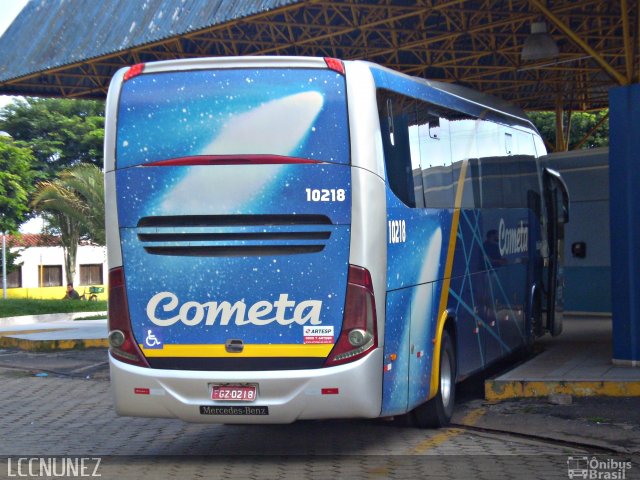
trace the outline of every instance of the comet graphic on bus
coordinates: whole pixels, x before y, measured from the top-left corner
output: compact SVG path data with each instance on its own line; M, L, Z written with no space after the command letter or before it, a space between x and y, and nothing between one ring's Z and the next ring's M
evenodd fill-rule
M240 155L263 154L286 156L292 155L309 134L316 119L324 104L322 95L315 91L300 93L269 101L245 112L233 114L214 136L213 140L197 154L202 155ZM202 199L193 192L207 191L215 180L218 210L223 212L244 211L246 203L260 196L267 187L277 179L284 165L271 166L268 176L258 170L248 170L243 173L243 188L238 190L236 182L238 177L238 168L218 168L214 180L200 171L189 173L183 178L167 193L162 201L161 208L162 213L167 215L178 214L188 209L199 212L203 207Z

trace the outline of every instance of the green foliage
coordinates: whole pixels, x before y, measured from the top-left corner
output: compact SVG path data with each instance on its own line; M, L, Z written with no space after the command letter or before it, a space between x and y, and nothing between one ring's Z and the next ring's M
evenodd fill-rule
M25 142L31 149L35 158L33 168L40 180L53 178L57 172L82 162L89 163L102 167L103 163L104 115L104 103L99 101L85 100L27 98L23 100L17 100L0 110L0 130L6 131L16 140Z
M6 266L7 274L11 273L22 265L22 262L18 262L17 260L24 251L24 248L14 248L13 241L7 242L6 257Z
M569 150L572 150L597 124L608 112L608 110L604 110L595 113L587 112L574 112L571 117L571 127L569 141ZM543 138L551 145L556 146L556 116L555 112L531 112L527 115L537 128ZM609 145L609 124L606 120L589 138L580 148L584 149L601 147L605 147ZM565 113L564 118L565 125L567 120L567 116Z
M33 175L31 168L34 159L29 149L19 142L15 142L6 137L0 137L0 232L15 232L19 226L24 220L29 210L28 199L32 189Z
M42 213L49 224L60 236L64 254L66 278L73 279L75 275L76 260L78 244L82 231L82 224L77 218L74 209L75 196L73 191L69 190L59 178L53 181L45 181L38 184L33 203L34 207Z
M71 222L73 229L82 237L87 238L101 245L105 245L105 234L104 227L105 221L104 198L104 176L101 170L93 164L80 164L59 173L58 178L52 181L40 182L34 199L34 206L46 214L49 225L61 235L66 226L64 222ZM59 218L60 215L69 219Z
M65 257L65 271L68 278L74 278L78 243L82 236L91 238L94 242L105 245L104 218L104 191L102 171L94 165L88 164L80 164L61 172L55 180L39 182L33 201L34 207L43 213L49 225L60 235Z
M104 191L104 176L100 168L90 164L80 164L61 173L58 177L68 190L74 193L73 205L74 209L71 213L81 223L89 238L97 244L105 245L105 214Z
M50 300L17 299L8 299L4 300L0 300L0 318L25 315L35 315L57 313L107 311L107 301L101 301L94 302L76 301Z

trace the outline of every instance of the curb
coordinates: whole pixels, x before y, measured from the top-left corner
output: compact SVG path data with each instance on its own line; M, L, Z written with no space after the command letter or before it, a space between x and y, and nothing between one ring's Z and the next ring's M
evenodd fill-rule
M485 380L485 399L492 402L512 399L544 397L554 394L566 394L578 397L640 397L640 381L511 381Z
M21 350L36 352L49 352L61 350L82 350L90 348L108 348L109 344L107 339L79 339L57 340L30 340L11 337L0 337L0 348L17 348Z
M45 323L61 321L71 321L77 318L89 316L107 315L107 311L97 311L93 312L80 312L60 313L36 315L28 315L0 318L0 327L35 324L40 323Z

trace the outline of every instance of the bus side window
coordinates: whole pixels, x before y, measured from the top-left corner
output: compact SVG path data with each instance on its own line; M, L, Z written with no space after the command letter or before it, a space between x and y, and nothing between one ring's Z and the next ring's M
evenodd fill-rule
M533 132L522 132L519 136L519 141L518 143L521 155L526 155L527 160L523 168L523 177L522 181L524 190L528 192L531 191L540 195L540 187L538 175L538 166L536 158L536 153L534 136ZM527 196L527 206L531 209L530 203ZM540 218L538 214L536 218Z
M448 119L436 107L425 102L418 102L418 125L420 153L420 163L424 193L424 203L426 208L453 208L454 203L453 180L453 171L451 159L451 150Z
M463 164L467 161L467 166L465 174L460 207L466 209L482 208L482 201L481 177L482 173L480 158L487 153L487 143L482 141L484 136L492 134L492 123L481 119L458 113L450 123L452 151L454 190L457 191Z
M504 180L503 175L503 165L506 157L494 156L492 157L485 157L481 158L482 166L481 189L482 193L482 208L487 208L491 209L500 208L504 208L504 204L502 189Z
M415 208L425 208L424 197L423 181L420 160L420 149L419 126L417 114L417 108L418 102L414 101L412 106L409 127L410 152L411 158L412 180L412 184L414 188Z
M503 193L503 206L509 208L526 208L528 204L528 199L527 192L530 190L538 191L537 180L538 180L533 137L531 133L522 131L515 129L511 129L505 134L505 138L510 138L512 143L512 151L510 155L504 158L502 175L503 181L502 189Z
M412 208L424 207L422 183L422 178L419 161L419 152L418 129L416 121L416 103L414 99L385 91L379 91L377 100L385 160L386 174L389 186L395 195L406 205Z
M505 133L505 151L507 155L512 155L513 153L513 135L510 133Z

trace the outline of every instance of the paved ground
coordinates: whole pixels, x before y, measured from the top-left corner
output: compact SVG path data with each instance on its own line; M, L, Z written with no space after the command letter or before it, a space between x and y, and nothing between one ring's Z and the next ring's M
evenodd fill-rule
M640 400L640 369L612 364L612 321L610 317L567 316L564 320L564 329L560 336L553 338L548 335L538 340L535 347L541 352L515 368L511 368L486 383L486 398L492 400L544 396L554 393L570 394L575 397L606 396L635 396Z
M568 456L584 465L595 457L605 462L596 469L606 473L621 470L613 462L632 461L631 469L624 468L625 478L640 478L640 459L630 454L616 454L609 450L581 445L460 427L437 430L423 430L400 427L385 421L303 422L280 426L199 425L173 420L116 417L112 407L105 350L93 350L50 353L33 353L8 350L0 351L0 456L10 457L0 461L0 478L17 476L25 471L27 463L18 464L20 457L55 456L50 461L62 462L62 456L101 458L98 472L103 479L120 478L186 479L193 478L305 479L354 478L472 478L485 479L568 478ZM472 425L483 425L487 418L499 418L498 414L523 419L534 414L550 419L549 412L533 410L547 408L541 403L519 404L510 411L503 405L493 406L481 401L482 393L471 383L461 388L462 403L456 411L456 422ZM637 425L632 424L628 432L638 437ZM624 408L640 410L636 402ZM95 466L96 460L87 460L87 465Z
M47 322L40 322L36 324L29 324L3 327L0 331L0 335L35 341L50 340L85 339L106 339L108 332L107 322L105 318L95 320L74 320Z

